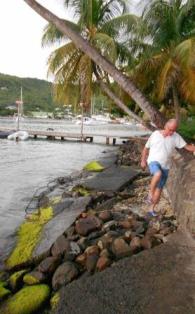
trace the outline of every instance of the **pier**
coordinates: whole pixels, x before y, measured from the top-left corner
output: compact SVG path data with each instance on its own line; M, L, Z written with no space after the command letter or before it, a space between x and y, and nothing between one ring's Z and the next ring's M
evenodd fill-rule
M117 140L127 140L132 138L132 136L126 137L117 135L97 134L73 133L64 132L51 130L22 130L28 132L29 136L30 137L35 139L40 138L45 138L49 140L58 140L56 139L63 141L70 140L74 140L82 142L90 142L90 143L94 142L94 138L104 138L105 140L105 144L107 145L111 144L113 145L117 144ZM10 131L10 129L6 128L0 128L0 131ZM140 137L141 140L144 137Z

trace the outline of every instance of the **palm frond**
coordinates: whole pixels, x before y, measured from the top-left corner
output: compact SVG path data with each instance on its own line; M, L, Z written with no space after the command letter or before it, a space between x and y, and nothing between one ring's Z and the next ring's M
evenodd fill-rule
M181 65L181 66L186 67L195 67L195 37L194 37L180 43L175 49L175 57Z
M107 35L108 34L102 33L96 33L94 37L92 42L97 49L101 52L101 54L109 60L113 62L117 61L116 60L117 54L116 45L114 39Z

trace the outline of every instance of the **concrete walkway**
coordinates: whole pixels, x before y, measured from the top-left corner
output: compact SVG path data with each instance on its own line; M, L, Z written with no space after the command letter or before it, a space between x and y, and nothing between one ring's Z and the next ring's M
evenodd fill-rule
M69 313L74 314L185 314L195 314L195 242L186 234L178 232L171 235L167 243L152 249L122 260L116 263L113 267L109 268L102 272L73 282L61 290L61 300L55 314L65 314Z

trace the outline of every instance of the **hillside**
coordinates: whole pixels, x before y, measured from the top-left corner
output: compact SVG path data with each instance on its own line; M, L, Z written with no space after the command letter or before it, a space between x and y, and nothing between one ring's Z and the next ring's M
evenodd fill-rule
M24 113L26 113L29 111L43 111L50 112L54 110L55 105L52 98L52 84L44 80L37 79L33 78L19 78L19 77L2 74L0 72L0 115L9 114L9 110L6 109L6 107L14 104L16 100L20 99L20 90L22 85L23 91Z

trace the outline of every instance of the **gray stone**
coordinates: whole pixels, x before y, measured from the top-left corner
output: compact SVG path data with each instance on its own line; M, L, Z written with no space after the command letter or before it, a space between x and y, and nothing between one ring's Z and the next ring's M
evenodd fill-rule
M86 261L86 268L88 272L93 272L95 270L96 266L99 256L100 255L98 255L94 253L95 254L91 254L87 256Z
M116 258L120 258L122 257L129 256L131 252L129 245L125 242L125 240L121 238L118 238L114 240L112 244L112 248L111 246L112 251Z
M57 239L54 243L51 249L51 254L55 257L60 257L67 251L68 251L70 243L71 242L62 235L61 236L57 238Z
M69 283L78 276L79 273L77 268L75 264L71 262L67 261L59 266L55 272L52 279L52 286L54 290L56 290L63 286L67 285Z
M53 273L59 264L59 259L56 257L51 256L49 257L48 257L41 262L38 266L38 270L41 272L46 273Z

